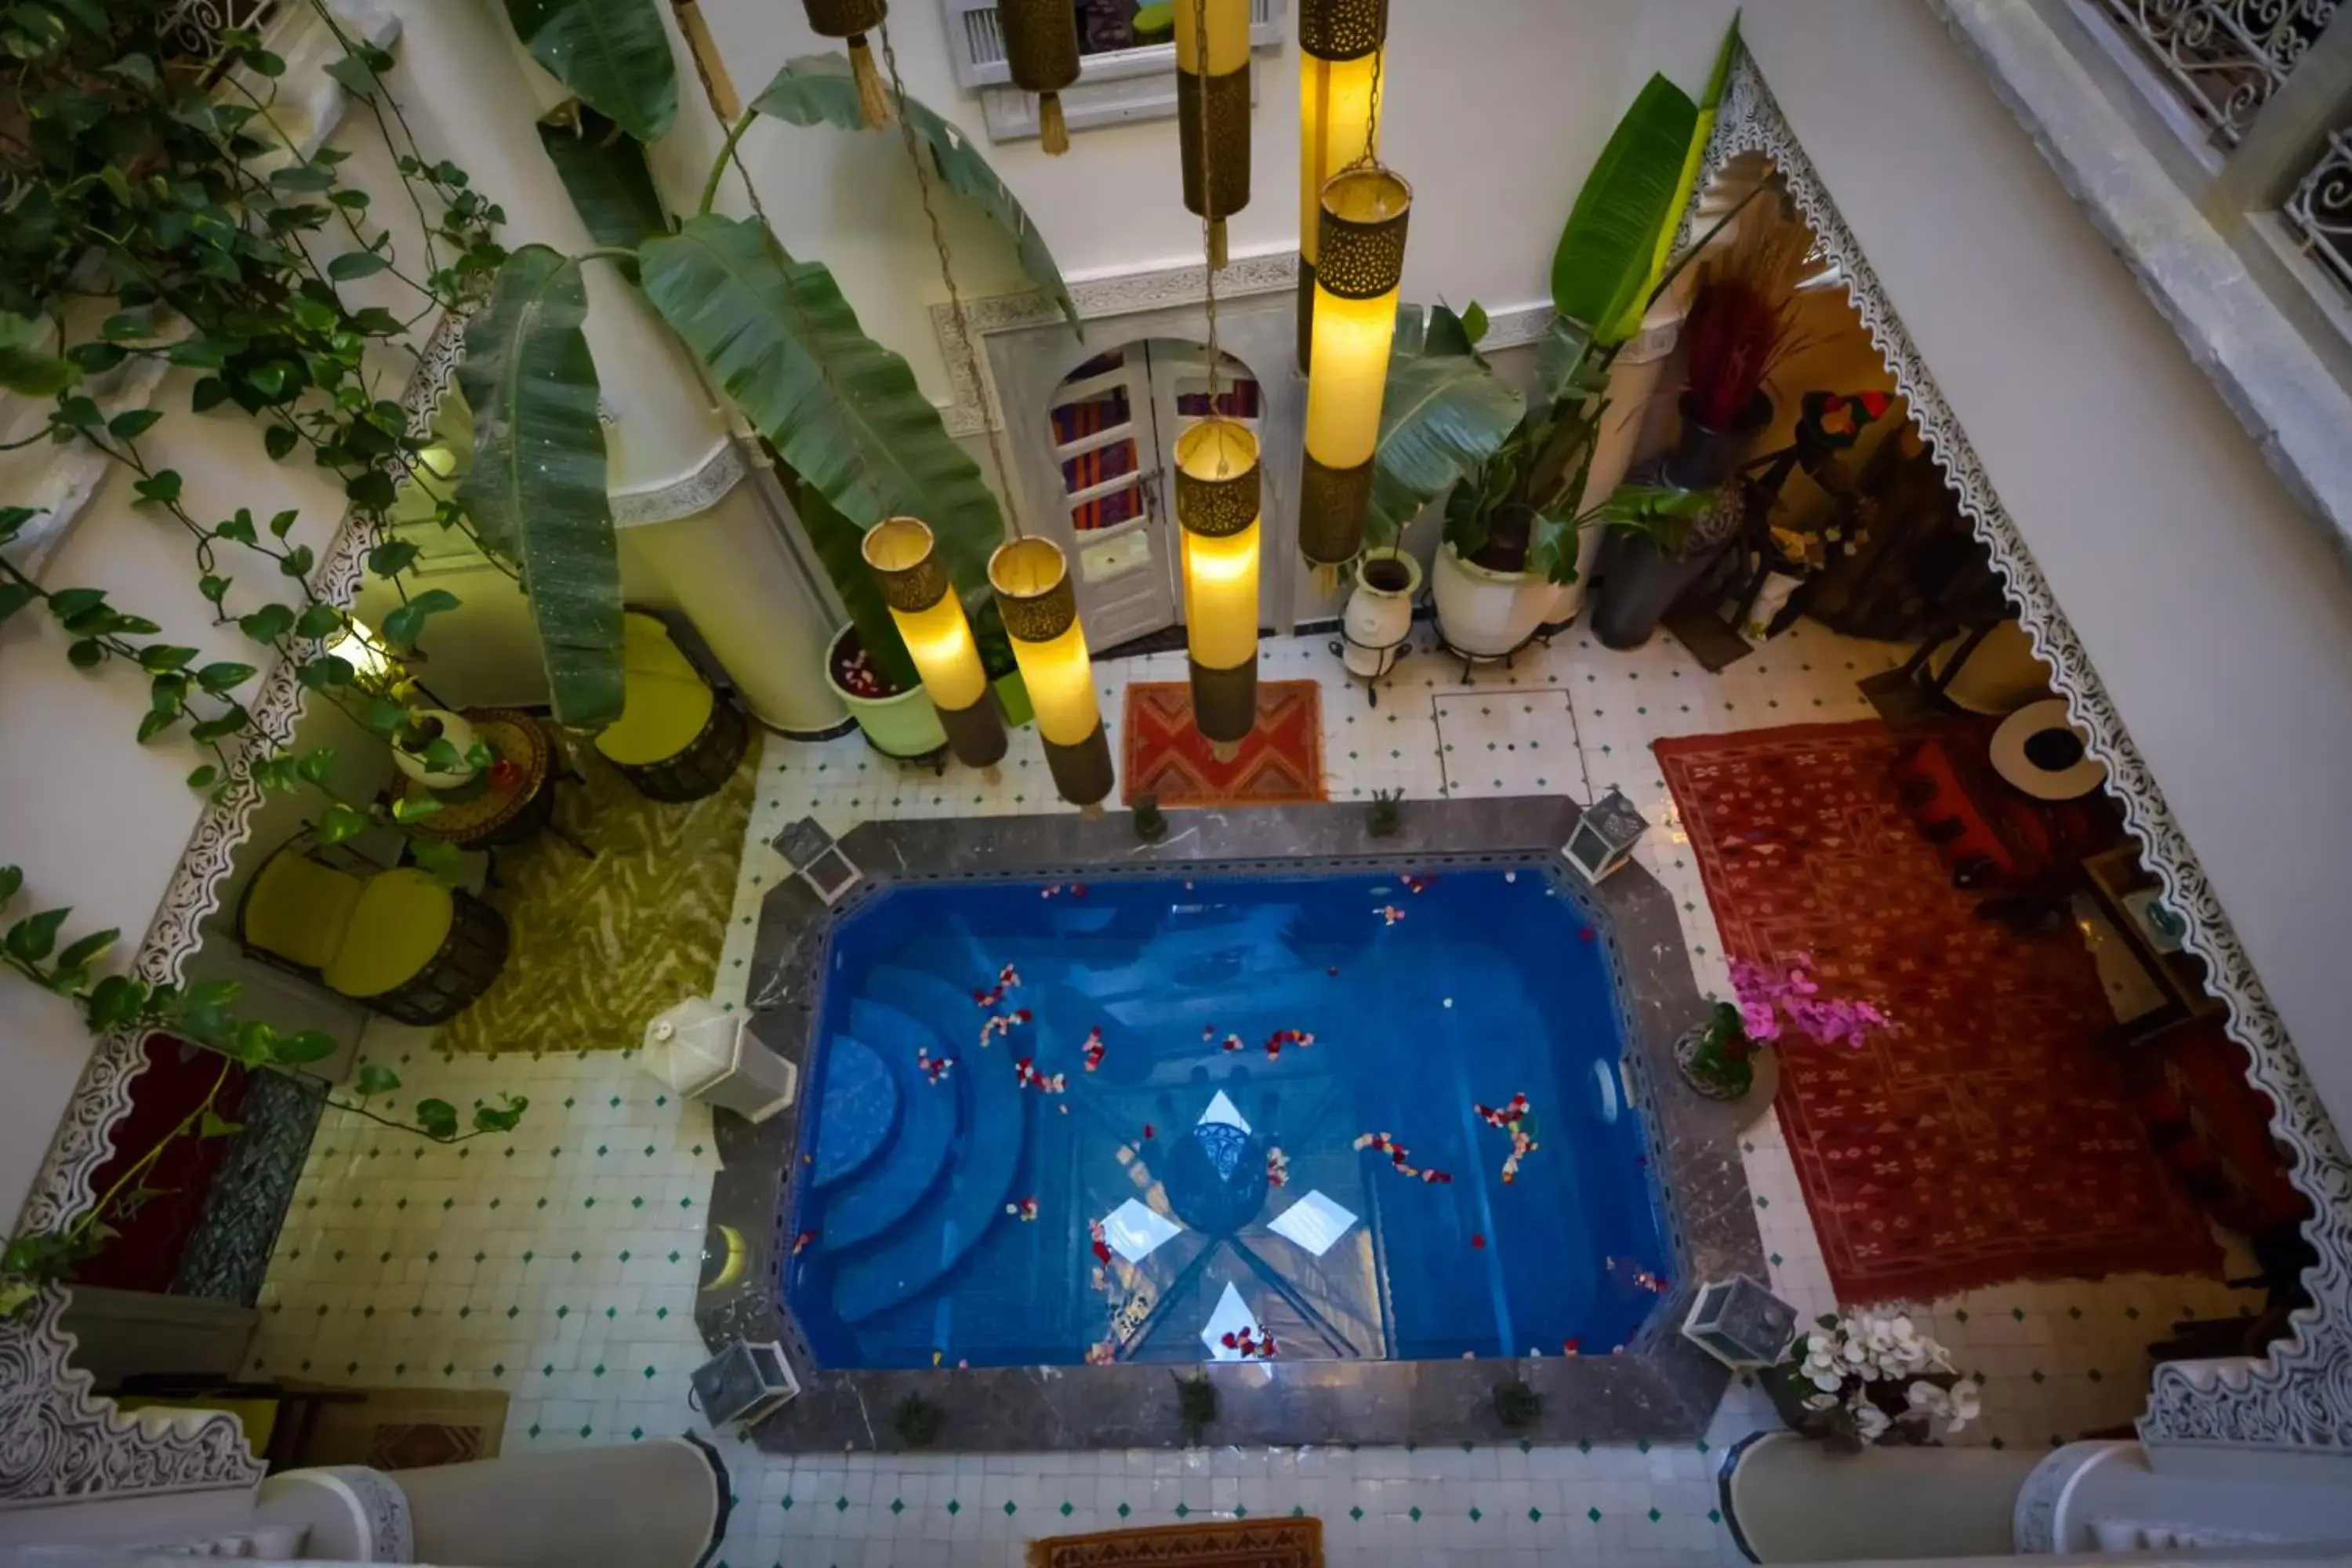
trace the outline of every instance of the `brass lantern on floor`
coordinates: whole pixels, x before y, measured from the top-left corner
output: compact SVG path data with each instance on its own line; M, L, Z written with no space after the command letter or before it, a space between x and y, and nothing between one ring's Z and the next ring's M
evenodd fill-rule
M1302 553L1317 566L1338 566L1354 558L1361 547L1403 263L1412 194L1404 179L1376 163L1348 170L1328 182L1321 195L1299 527Z
M1041 145L1045 154L1058 156L1069 150L1067 126L1059 93L1080 79L1081 58L1075 8L1070 0L997 0L996 10L1013 82L1018 89L1038 94Z
M1255 727L1260 567L1260 472L1258 442L1246 426L1232 419L1213 416L1198 421L1179 437L1176 446L1176 507L1181 539L1185 619L1195 721L1202 734L1224 756Z
M958 759L969 766L989 768L1001 762L1008 748L1007 737L962 605L938 558L930 527L911 516L887 519L865 533L862 551Z
M1028 692L1052 775L1063 798L1083 807L1096 806L1109 795L1114 782L1112 759L1093 683L1090 660L1066 561L1057 545L1032 535L1000 545L989 562L989 574L1010 644Z
M1251 142L1250 0L1177 0L1173 17L1184 205L1208 224L1208 266L1219 270L1227 264L1226 219L1246 207L1249 200Z
M881 26L887 11L887 0L803 0L811 28L821 37L845 40L865 121L868 127L879 127L887 121L887 100L866 36Z
M1310 369L1314 286L1322 192L1327 183L1350 163L1377 156L1377 93L1388 26L1389 0L1302 0L1299 17L1301 60L1301 203L1299 303L1297 352L1302 374Z

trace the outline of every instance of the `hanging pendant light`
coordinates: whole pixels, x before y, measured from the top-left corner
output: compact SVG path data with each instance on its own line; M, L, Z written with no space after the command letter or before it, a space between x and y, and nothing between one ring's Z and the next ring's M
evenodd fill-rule
M1221 760L1228 760L1255 725L1260 568L1260 473L1258 443L1246 426L1232 419L1211 416L1185 429L1176 443L1176 508L1181 532L1185 615L1195 723Z
M1389 0L1302 0L1299 16L1301 59L1301 265L1298 284L1297 358L1302 374L1310 371L1314 289L1321 194L1327 183L1351 163L1377 156L1377 91L1388 27Z
M1114 784L1112 758L1092 681L1091 664L1064 556L1055 543L1030 535L1001 545L991 557L989 574L1011 646L1033 706L1052 776L1062 797L1085 808L1097 807Z
M1404 179L1375 163L1344 172L1327 184L1321 195L1299 529L1302 553L1316 566L1338 566L1354 558L1361 547L1404 257L1412 193Z
M803 0L812 29L822 37L845 40L864 120L868 127L879 127L887 121L887 100L866 36L881 26L887 12L887 0Z
M962 605L937 557L934 536L929 526L911 516L887 519L865 533L862 550L957 758L970 767L993 768L1007 752L1007 737Z
M997 0L996 9L1013 82L1019 89L1038 94L1041 144L1045 154L1058 156L1069 150L1068 132L1059 92L1079 79L1081 61L1075 7L1069 0Z
M1246 207L1249 199L1251 103L1249 23L1251 0L1178 0L1173 20L1178 68L1178 100L1185 207L1208 222L1208 265L1218 270L1227 264L1226 219Z

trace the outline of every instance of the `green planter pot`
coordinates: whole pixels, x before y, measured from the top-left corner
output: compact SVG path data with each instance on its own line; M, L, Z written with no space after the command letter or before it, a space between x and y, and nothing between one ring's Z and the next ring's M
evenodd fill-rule
M992 685L1006 724L1013 728L1025 727L1034 720L1034 711L1022 675L1017 668L992 680Z
M873 746L888 756L904 760L925 759L947 746L947 736L929 696L919 686L908 692L883 699L864 698L845 689L835 677L834 668L844 640L855 633L855 627L845 628L828 647L825 668L827 683Z

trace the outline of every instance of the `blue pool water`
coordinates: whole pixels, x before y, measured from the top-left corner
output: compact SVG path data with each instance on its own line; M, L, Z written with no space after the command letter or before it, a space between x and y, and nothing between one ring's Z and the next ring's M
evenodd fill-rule
M1163 1363L1234 1358L1225 1332L1274 1338L1279 1357L1442 1358L1609 1352L1649 1315L1666 1263L1643 1137L1616 1070L1622 1045L1603 952L1577 907L1538 870L1478 868L1433 876L1215 873L1061 886L1013 881L900 885L845 919L832 938L803 1119L785 1289L821 1360L838 1367L1077 1363L1094 1353ZM1523 1093L1535 1149L1502 1181L1514 1138L1475 1108L1507 1114ZM1365 1133L1388 1133L1403 1155L1354 1146ZM1087 1070L1087 1040L1098 1029L1099 1066Z

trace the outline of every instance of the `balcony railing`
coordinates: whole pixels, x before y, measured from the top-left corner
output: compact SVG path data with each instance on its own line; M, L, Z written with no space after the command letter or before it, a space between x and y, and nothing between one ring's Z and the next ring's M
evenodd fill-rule
M2345 129L2331 131L2324 150L2289 197L2283 215L2307 254L2326 267L2340 285L2352 292L2352 135Z

